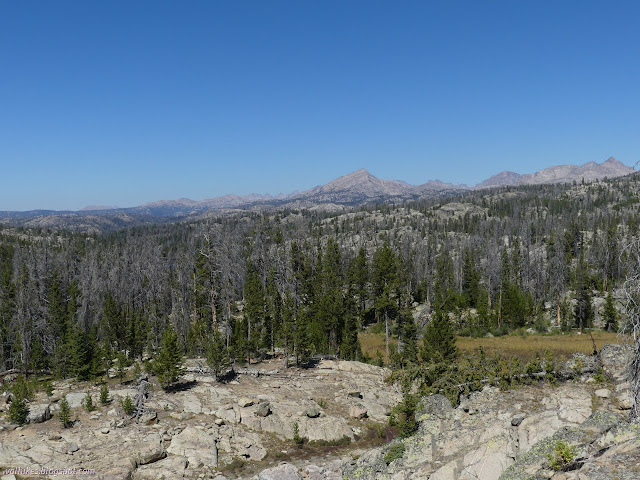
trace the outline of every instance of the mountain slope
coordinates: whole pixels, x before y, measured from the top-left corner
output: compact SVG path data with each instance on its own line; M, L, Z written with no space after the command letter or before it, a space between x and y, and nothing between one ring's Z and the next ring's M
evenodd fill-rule
M487 188L497 186L546 184L555 183L570 183L574 181L592 181L605 178L613 178L626 175L635 172L633 168L625 165L614 158L611 157L601 164L591 161L580 166L574 165L562 165L550 167L534 173L525 174L521 175L510 171L503 171L476 185L476 189Z

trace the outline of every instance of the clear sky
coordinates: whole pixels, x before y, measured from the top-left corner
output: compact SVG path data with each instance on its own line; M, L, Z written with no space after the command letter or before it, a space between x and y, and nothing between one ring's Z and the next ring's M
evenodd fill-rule
M610 155L632 166L640 157L640 1L541 0L398 1L342 0L71 1L0 0L0 210L77 209L90 204L132 206L155 200L187 197L198 200L229 193L287 193L321 184L362 167L379 177L419 184L431 179L474 184L504 169L525 173L564 163L604 162Z

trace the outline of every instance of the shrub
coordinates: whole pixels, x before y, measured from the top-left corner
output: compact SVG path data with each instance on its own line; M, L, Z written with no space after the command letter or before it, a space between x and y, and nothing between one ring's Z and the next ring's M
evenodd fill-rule
M109 390L107 386L108 385L103 385L100 390L100 395L99 399L101 404L105 405L109 403Z
M394 407L391 415L389 421L390 426L397 426L399 435L401 438L405 438L411 435L416 431L418 427L415 416L418 400L417 396L409 393L405 392L403 399L399 404Z
M127 395L122 402L122 407L125 414L129 415L133 415L135 408L131 399L129 395Z
M87 394L84 399L83 402L85 409L89 412L96 410L96 406L94 405L92 397L88 391Z
M402 443L396 443L391 446L384 456L384 460L387 465L400 458L404 455L405 449L405 445Z
M8 412L10 422L20 425L24 425L27 421L29 410L25 398L14 394L14 398L9 407Z
M568 444L562 440L558 440L554 445L552 452L547 455L550 461L550 466L552 469L557 471L562 470L575 458L576 452L576 448Z

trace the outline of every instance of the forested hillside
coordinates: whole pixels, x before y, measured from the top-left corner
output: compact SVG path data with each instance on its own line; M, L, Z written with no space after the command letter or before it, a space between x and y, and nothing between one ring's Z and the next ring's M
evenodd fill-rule
M123 362L156 352L167 329L177 332L179 348L191 355L219 353L241 362L276 350L290 354L302 363L313 354L332 354L347 359L362 359L357 332L373 324L400 340L401 354L393 358L401 363L436 353L418 346L425 322L462 334L502 333L530 325L543 329L552 325L565 329L590 327L594 317L591 296L607 296L605 328L616 329L617 315L609 293L619 287L626 274L624 246L638 235L638 177L634 176L586 184L510 187L467 193L459 197L398 205L379 205L333 213L304 210L239 213L192 222L130 228L102 235L4 226L0 232L0 369L49 370L60 376L90 377L104 371L115 357Z

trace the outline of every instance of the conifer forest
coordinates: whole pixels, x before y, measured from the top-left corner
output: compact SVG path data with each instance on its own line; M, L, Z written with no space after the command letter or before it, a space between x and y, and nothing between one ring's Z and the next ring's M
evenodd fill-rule
M269 209L208 214L199 219L147 224L105 232L73 232L60 228L3 226L0 230L0 371L49 372L58 377L93 378L115 363L156 357L159 353L208 357L221 374L226 365L247 363L277 353L302 366L316 355L406 365L417 362L444 361L455 354L455 335L500 335L519 329L553 330L618 329L620 324L619 291L630 267L625 247L638 236L639 179L636 175L590 183L495 188L421 202L340 208L334 211ZM369 358L360 347L358 334L367 329L387 336L388 358ZM595 296L606 299L600 313L592 302Z

